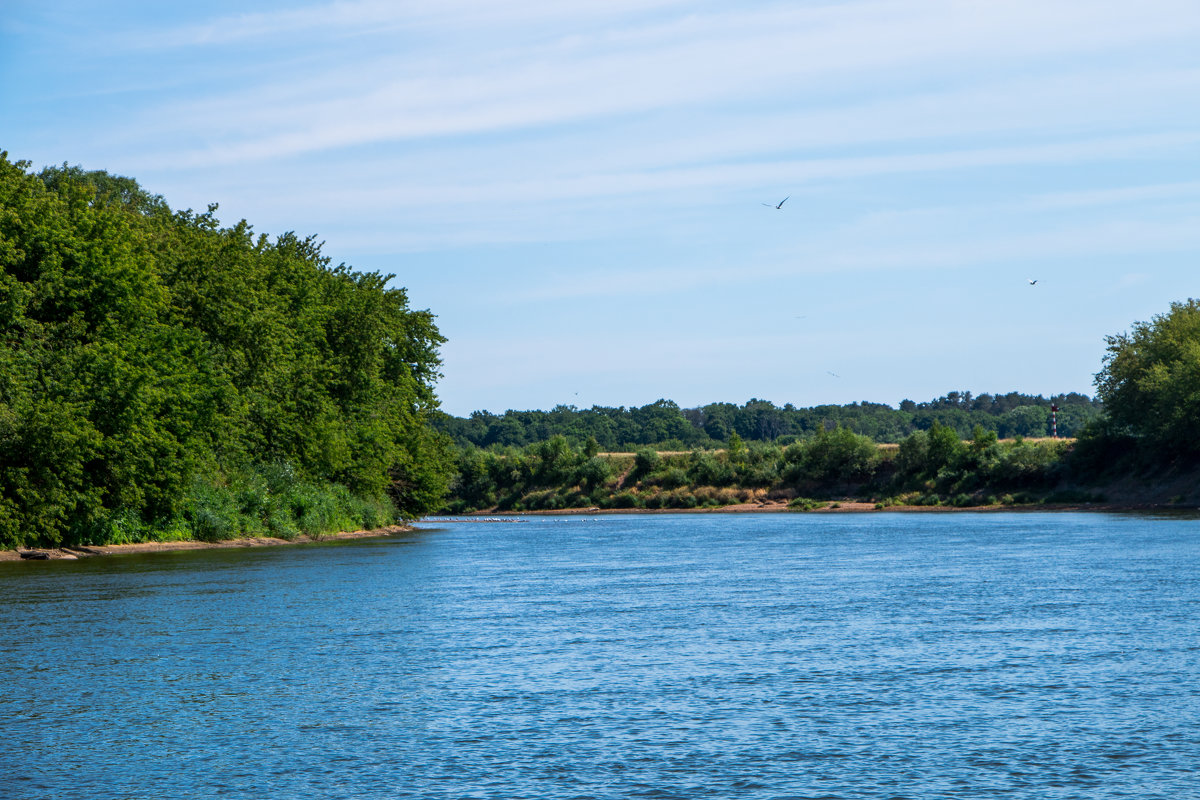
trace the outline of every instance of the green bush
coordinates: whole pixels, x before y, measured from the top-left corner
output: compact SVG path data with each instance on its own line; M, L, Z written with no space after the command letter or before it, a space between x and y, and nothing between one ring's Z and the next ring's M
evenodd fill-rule
M635 454L634 467L627 480L633 482L645 480L655 473L661 466L662 460L659 454L654 450L642 449Z
M673 489L688 485L688 477L686 471L679 467L671 467L664 473L657 483L665 489Z
M723 487L732 485L736 480L736 472L730 464L713 453L706 451L697 451L690 457L686 471L688 481L691 485Z
M790 501L787 506L789 510L802 511L809 511L826 507L828 503L808 498L799 497Z

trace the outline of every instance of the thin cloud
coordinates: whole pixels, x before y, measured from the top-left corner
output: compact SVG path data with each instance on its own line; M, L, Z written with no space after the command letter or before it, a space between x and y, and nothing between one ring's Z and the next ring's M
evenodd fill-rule
M432 176L421 176L411 184L388 179L388 185L336 190L325 195L341 203L362 207L423 208L448 204L459 209L482 206L558 203L563 201L644 196L683 195L700 188L732 190L747 186L781 183L797 186L909 173L939 172L1046 164L1075 164L1118 159L1136 159L1169 151L1184 151L1200 143L1200 130L1174 133L1157 133L1021 145L878 155L771 160L754 163L726 163L682 168L582 174L574 177L502 175L488 182L435 182ZM1065 203L1064 194L1038 201L1044 204Z
M184 143L161 152L162 161L201 165L275 159L382 143L544 128L628 116L709 108L749 119L777 147L834 143L839 130L854 139L894 129L892 136L937 135L939 128L1002 131L1027 127L1035 118L1115 118L1114 105L1127 108L1126 120L1139 118L1138 106L1197 90L1196 74L1098 66L1063 79L1042 67L1024 85L989 87L989 64L1014 64L1027 57L1062 62L1071 51L1087 53L1117 43L1126 50L1143 41L1176 40L1200 29L1198 14L1165 17L1179 3L1152 3L1161 14L1114 4L1088 4L1083 25L1076 5L1022 3L982 5L931 1L920 3L856 3L817 7L774 6L736 13L701 12L640 23L614 10L612 26L592 30L582 23L600 4L583 8L579 32L569 36L506 39L480 27L487 43L455 27L447 50L373 45L332 60L299 61L278 78L264 81L252 74L231 89L199 87L209 98L148 109L139 126L151 141ZM329 4L275 14L256 14L212 23L213 30L286 31L292 28L378 30L382 22L424 18L424 11L375 2ZM846 109L821 110L831 86L864 98ZM975 68L983 71L956 91L930 94L925 79L963 81ZM472 2L448 11L456 24L471 26ZM872 85L882 79L891 100L871 102ZM545 3L526 3L511 12L544 11ZM187 140L204 138L204 147L188 147Z
M946 230L971 221L967 214L951 215L937 210L929 213L921 230L915 235L898 222L885 228L856 226L782 252L748 254L746 261L735 266L725 265L627 269L613 267L588 275L575 275L495 296L494 301L515 305L585 298L616 297L635 291L640 295L678 295L680 291L728 284L830 274L856 274L874 271L951 270L1048 260L1071 261L1091 257L1188 252L1200 248L1200 207L1185 206L1172 218L1157 220L1107 218L1081 223L1053 225L1050 229L971 235L967 238L947 237ZM917 214L905 215L910 224Z
M578 0L568 3L533 0L498 4L489 0L442 0L438 3L416 4L398 4L389 0L360 0L356 2L333 2L286 10L229 15L205 22L183 25L161 30L152 38L141 35L129 37L130 42L147 49L164 49L180 47L201 47L279 38L307 33L327 37L332 33L375 36L400 30L461 26L483 28L500 23L511 25L567 19L577 22L685 5L684 0Z

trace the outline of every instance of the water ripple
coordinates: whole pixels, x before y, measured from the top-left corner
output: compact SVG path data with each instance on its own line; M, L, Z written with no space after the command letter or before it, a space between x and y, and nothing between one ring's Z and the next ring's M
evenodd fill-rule
M711 798L881 800L888 798L1170 798L1200 796L1200 633L1200 521L1074 514L607 517L597 520L542 518L504 527L442 521L403 539L237 552L210 551L0 566L0 605L10 623L0 644L1 798L487 798Z

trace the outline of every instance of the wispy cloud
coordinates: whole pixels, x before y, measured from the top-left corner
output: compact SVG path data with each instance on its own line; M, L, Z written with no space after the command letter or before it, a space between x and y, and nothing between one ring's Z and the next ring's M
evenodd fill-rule
M343 51L333 60L292 58L289 68L224 86L196 87L202 98L150 108L139 122L149 141L178 143L159 153L181 165L249 162L384 143L535 129L607 120L619 127L638 114L662 119L654 133L687 146L698 125L715 124L738 139L726 144L748 154L780 149L978 132L997 134L1094 119L1132 120L1160 98L1195 92L1200 79L1192 68L1163 66L1133 70L1085 62L1039 70L1024 79L994 78L995 69L1029 59L1065 64L1065 55L1159 40L1177 41L1200 30L1200 19L1166 0L1132 11L1124 4L982 4L928 0L917 3L872 2L798 7L788 4L735 12L706 9L686 14L669 2L631 21L628 5L524 3L487 13L477 3L456 3L435 12L380 2L337 3L281 12L229 18L176 32L139 32L137 39L160 43L186 39L200 46L219 37L270 37L277 45L296 29L327 37L342 29L383 40L405 26L444 26L425 43L405 40L395 47L380 41ZM528 30L529 20L544 15L567 26L553 32ZM944 84L940 91L929 91L928 81Z
M1200 250L1200 206L1192 206L1181 216L1160 220L1107 218L1017 233L981 233L965 238L947 235L955 223L963 224L964 216L938 215L940 225L925 225L918 234L894 225L870 229L859 225L841 233L780 251L748 253L744 261L731 265L658 268L647 266L631 269L614 266L591 275L572 275L496 296L495 301L512 305L586 298L617 297L635 293L644 296L670 296L688 290L754 281L822 275L857 275L884 270L910 273L1004 267L1056 261L1078 262L1083 259L1138 254L1147 255Z
M676 381L716 382L704 352L733 364L747 351L780 345L761 324L761 299L808 296L863 326L822 344L822 355L904 360L897 330L933 335L894 308L925 308L932 291L964 328L977 321L959 305L1013 278L1016 297L990 324L1010 327L1003 345L975 359L1000 375L1025 375L1050 311L1025 283L1027 267L1042 266L1046 287L1067 285L1097 307L1070 306L1085 339L1191 285L1200 241L1200 57L1200 9L1193 0L1008 0L812 0L731 5L710 0L444 0L283 3L248 0L243 14L212 13L206 6L113 0L103 10L28 3L6 27L16 43L40 37L12 60L44 83L10 81L6 87L21 115L0 116L0 136L17 157L76 162L135 176L177 206L214 202L264 231L319 231L333 257L398 272L410 262L422 304L446 316L454 375L446 380L466 397L491 374L514 397L542 379L521 372L524 349L544 346L554 358L587 364L615 383L628 360L625 351L534 330L543 310L566 307L572 323L641 297L644 311L678 301L727 315L720 329L701 319L677 337L650 312L630 323L629 341L656 340L674 372L649 367L635 379L647 395L677 395ZM791 194L788 207L778 212L759 205ZM896 380L912 381L918 370L909 362ZM789 332L797 352L812 344Z
M888 176L1135 160L1170 152L1185 154L1200 144L1200 131L1146 134L1064 142L864 156L829 157L606 172L570 175L568 166L560 164L556 174L495 174L477 177L457 172L445 177L430 172L406 175L381 165L375 176L354 175L340 187L336 178L323 170L315 172L307 189L273 202L297 214L318 192L322 202L352 218L402 210L410 224L387 229L386 242L390 248L421 249L458 242L508 241L585 238L611 233L612 217L585 212L588 206L618 199L655 217L664 217L663 207L683 208L713 205L713 195L725 196L724 206L754 187L787 185L792 191ZM1033 200L1015 199L1013 208L1030 204L1043 208L1118 201L1127 193L1131 201L1157 194L1166 198L1195 196L1194 184L1186 182L1175 186L1112 188L1099 192L1053 193ZM277 192L273 184L266 184L261 202L268 203ZM788 214L801 214L805 199L798 196ZM573 213L562 213L561 204L571 202ZM303 187L309 182L301 178L296 185Z
M390 0L337 1L296 8L229 15L212 20L176 26L159 31L152 39L141 36L129 40L144 48L163 49L185 46L201 47L308 34L323 37L340 33L376 36L406 30L428 31L439 28L489 29L499 24L504 26L553 23L567 21L577 24L665 8L688 6L683 0L579 0L571 3L519 0L499 4L488 0L445 0L435 3L397 3Z

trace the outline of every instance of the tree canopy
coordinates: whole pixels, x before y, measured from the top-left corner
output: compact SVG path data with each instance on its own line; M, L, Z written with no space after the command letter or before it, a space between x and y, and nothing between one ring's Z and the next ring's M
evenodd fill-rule
M1145 440L1149 445L1174 454L1196 450L1200 441L1200 300L1172 303L1169 312L1155 316L1150 322L1135 322L1128 332L1106 337L1107 349L1102 368L1096 376L1097 389L1112 423Z
M128 178L63 166L34 173L0 153L0 544L80 542L98 537L118 519L197 522L199 486L233 489L265 469L316 484L339 486L358 498L391 497L401 515L414 516L437 504L448 477L447 442L427 425L435 411L441 337L429 312L410 310L404 289L388 287L390 276L332 265L314 237L256 235L247 221L223 228L212 205L203 213L175 210Z
M1058 433L1071 438L1102 413L1099 403L1079 393L1060 394L1049 398L1018 393L973 395L969 392L951 392L932 401L918 403L905 399L897 409L885 404L867 402L799 408L789 403L780 407L766 400L752 399L744 404L716 403L682 410L676 403L662 399L644 407L618 408L596 406L586 409L560 405L549 411L508 411L501 415L480 410L463 419L439 413L434 424L461 444L482 447L522 447L561 434L577 445L592 437L602 449L633 451L649 445L672 449L722 446L734 434L744 441L779 442L807 439L840 426L878 442L900 442L915 431L928 430L936 424L950 428L966 439L978 425L1004 438L1049 436L1051 404L1058 405Z

